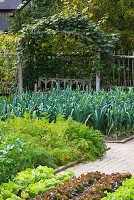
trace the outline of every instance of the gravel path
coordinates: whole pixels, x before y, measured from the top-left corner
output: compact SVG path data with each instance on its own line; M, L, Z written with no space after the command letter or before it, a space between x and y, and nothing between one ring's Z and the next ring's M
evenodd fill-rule
M111 149L107 151L105 156L103 156L103 158L98 160L94 162L88 162L79 164L73 167L72 167L77 177L81 175L82 173L85 174L88 172L95 171L99 171L108 174L115 172L129 172L133 174L134 174L134 139L132 140L127 142L123 144L119 143L109 143L108 142L107 147L110 147Z

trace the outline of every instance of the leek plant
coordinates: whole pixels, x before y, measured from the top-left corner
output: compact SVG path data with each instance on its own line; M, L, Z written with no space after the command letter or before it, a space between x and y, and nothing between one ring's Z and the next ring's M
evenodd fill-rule
M109 135L114 133L117 138L117 135L122 133L126 134L133 129L134 121L134 93L132 89L127 92L120 89L112 90L106 92L103 90L96 92L90 91L82 92L79 90L73 91L68 86L65 90L61 90L59 86L50 93L44 94L40 92L36 95L31 92L25 92L20 98L17 93L16 93L8 98L0 98L0 116L2 120L4 120L12 115L17 116L23 116L25 112L30 112L31 114L35 114L39 117L48 116L49 120L51 121L55 120L58 114L61 113L67 119L70 115L75 121L82 122L88 125L100 130L105 134Z

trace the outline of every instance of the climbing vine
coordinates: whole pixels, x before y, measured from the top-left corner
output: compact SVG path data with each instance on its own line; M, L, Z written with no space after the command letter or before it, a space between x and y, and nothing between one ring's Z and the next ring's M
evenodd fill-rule
M103 33L95 24L90 22L89 17L85 16L81 14L72 14L65 16L61 11L61 13L47 18L43 18L35 23L34 25L28 25L21 31L21 35L18 41L21 54L25 65L24 72L24 79L26 84L33 86L36 80L39 76L54 77L60 76L65 77L71 77L88 78L90 73L94 72L97 70L103 73L107 73L114 66L112 58L113 54L114 44L117 40L116 35L114 34L108 35ZM101 61L96 56L99 51L101 55Z

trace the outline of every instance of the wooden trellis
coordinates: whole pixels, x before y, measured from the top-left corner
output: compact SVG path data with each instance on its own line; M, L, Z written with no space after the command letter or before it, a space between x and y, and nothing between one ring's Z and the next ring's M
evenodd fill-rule
M100 73L97 72L98 70L96 69L96 84L95 82L92 78L90 73L92 73L92 71L90 69L88 73L88 78L63 78L63 77L61 78L57 76L57 78L55 77L52 78L41 77L37 80L37 84L35 84L35 89L33 90L37 91L37 89L44 91L47 91L53 88L57 84L61 86L61 88L65 89L68 85L69 86L73 89L77 89L78 87L82 90L84 90L91 89L91 80L93 84L92 85L94 88L96 87L97 92L100 88ZM86 55L80 54L76 54L72 53L70 54L55 54L47 56L52 58L51 59L51 60L55 59L55 66L56 64L56 59L57 61L59 57L60 58L66 60L66 62L71 61L69 60L75 57L76 60L80 58L83 62L83 67L84 69L91 65L90 61L91 59L91 55L84 54ZM97 58L100 59L100 52L97 52ZM81 72L82 74L78 77L83 77L83 71ZM64 72L64 67L63 70ZM51 77L51 75L49 76ZM72 63L73 65L73 62Z
M115 71L113 68L113 79L111 81L111 85L121 86L126 87L134 87L134 51L129 52L131 51L126 52L122 50L123 51L115 52L114 58L115 56L115 61L116 67Z
M121 51L119 52L115 52L115 55L114 53L116 67L117 68L113 69L112 75L112 79L110 80L108 80L110 84L109 83L109 87L117 86L126 88L129 87L134 87L134 51L130 52L127 52ZM57 78L45 79L44 77L42 78L40 77L38 81L38 85L39 86L35 85L35 90L37 90L37 86L39 89L41 86L41 82L43 83L44 81L45 90L50 89L50 84L51 85L51 89L55 84L55 83L59 83L60 86L60 84L65 88L68 83L71 87L74 85L75 85L76 89L79 85L83 90L91 88L91 78L87 79L63 79ZM2 55L6 57L7 58L12 56L16 56L18 61L18 87L20 94L22 94L23 88L22 69L22 65L20 57L18 52L15 54L10 52L3 53L5 52L0 52L0 55ZM100 74L96 72L96 90L98 91L100 87ZM1 76L0 77L0 88L2 88L3 86L3 84ZM8 87L5 87L5 90L4 88L3 93L8 93ZM99 53L98 51L97 56L100 60L100 52ZM47 89L48 84L49 86Z
M65 89L68 85L73 89L75 89L79 88L83 90L87 90L91 89L91 78L87 79L71 79L55 78L49 78L41 77L38 79L38 83L37 87L35 84L35 92L36 92L38 88L43 90L44 91L50 90L50 89L54 87L58 84L61 88Z

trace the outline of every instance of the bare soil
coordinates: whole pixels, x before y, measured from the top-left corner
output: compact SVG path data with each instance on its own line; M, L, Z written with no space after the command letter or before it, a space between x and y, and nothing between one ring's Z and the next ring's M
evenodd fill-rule
M124 134L122 134L117 137L117 141L116 138L114 135L106 136L104 136L104 139L107 141L116 142L120 141L120 142L124 140L132 137L133 135L134 137L134 133L130 133L126 135Z

